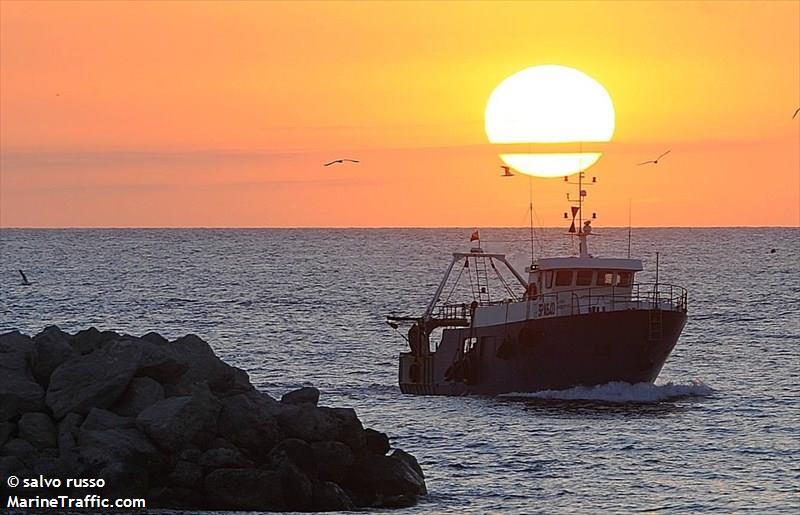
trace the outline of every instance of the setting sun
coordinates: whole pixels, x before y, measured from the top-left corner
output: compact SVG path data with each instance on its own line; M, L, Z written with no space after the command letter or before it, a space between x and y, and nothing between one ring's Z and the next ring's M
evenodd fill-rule
M610 96L602 85L582 72L565 66L546 65L527 68L507 78L495 88L488 100L485 116L485 129L490 142L500 144L527 143L608 142L614 133L614 109ZM538 154L526 153L504 153L500 156L506 164L523 173L534 176L549 177L567 175L584 170L595 163L601 157L601 152L571 153L550 153Z

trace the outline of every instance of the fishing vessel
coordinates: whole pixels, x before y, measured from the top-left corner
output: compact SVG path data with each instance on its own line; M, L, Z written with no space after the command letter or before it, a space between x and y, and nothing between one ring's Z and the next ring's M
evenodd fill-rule
M584 173L580 172L577 179L578 195L571 207L572 221L568 235L578 240L578 255L533 259L525 277L513 267L504 254L488 252L481 245L479 232L472 233L469 251L455 252L443 278L424 312L418 316L389 316L387 322L397 330L402 323L410 326L405 336L410 349L399 356L399 385L403 393L425 395L497 394L565 389L577 386L593 386L617 381L631 383L654 382L678 340L687 319L687 290L679 286L659 283L657 265L655 284L639 284L635 275L644 269L640 259L593 256L588 245L592 234L591 219L584 220L582 213L585 198ZM452 294L465 275L469 281L466 299L452 300ZM492 282L501 285L499 293L489 287Z

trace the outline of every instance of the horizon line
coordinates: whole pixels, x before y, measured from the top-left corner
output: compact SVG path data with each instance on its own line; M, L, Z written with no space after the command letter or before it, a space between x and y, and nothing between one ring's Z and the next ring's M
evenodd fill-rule
M0 225L0 230L168 230L199 229L218 230L222 229L235 230L295 230L299 229L316 230L326 229L337 230L349 230L422 229L431 230L454 229L474 230L479 229L530 229L529 225L511 226L310 226L211 226L200 225L196 226L10 226L4 227ZM596 230L611 229L681 229L755 229L759 228L770 229L800 229L800 224L796 225L733 225L729 226L703 225L687 226L683 225L663 226L627 226L614 226L592 227ZM565 229L561 226L537 226L536 229Z

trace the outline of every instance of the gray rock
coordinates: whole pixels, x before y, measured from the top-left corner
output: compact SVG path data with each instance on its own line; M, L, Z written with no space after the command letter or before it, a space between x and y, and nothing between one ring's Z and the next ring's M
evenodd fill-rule
M179 385L187 387L197 383L207 383L213 392L233 394L252 390L253 388L245 371L229 365L217 357L207 343L195 335L190 334L171 342L170 346L175 354L184 358L190 367L184 372L180 379Z
M287 509L293 511L309 511L313 502L313 491L312 482L300 469L290 462L284 462L279 466L277 470L280 474L284 500Z
M91 431L104 430L118 428L128 428L126 429L136 428L136 423L135 418L120 416L110 411L98 408L92 408L79 429L83 431Z
M189 447L184 449L178 453L178 459L195 463L198 461L203 452L198 449L193 447Z
M149 377L134 377L123 394L114 406L113 411L118 414L128 417L135 417L144 409L164 399L165 397L164 387L155 380Z
M34 379L29 365L33 349L33 341L28 337L16 331L0 335L0 389L0 422L7 421L25 412L32 411L40 411L43 407L44 391Z
M352 511L356 508L353 502L348 495L338 484L328 481L322 481L313 484L312 498L313 500L312 506L314 511Z
M84 464L79 452L78 443L79 432L83 419L81 415L74 413L69 413L58 423L58 442L59 456L62 462L70 471L76 477L80 476L80 472L85 469Z
M100 469L96 476L104 479L106 486L103 490L103 495L106 496L120 498L144 498L147 494L149 482L149 475L146 465L142 463L129 461L114 461L108 463Z
M254 390L244 393L222 398L222 408L220 413L218 429L221 436L230 441L240 448L245 449L258 456L265 456L283 436L275 416L283 408L280 404L266 394Z
M62 331L56 326L50 326L33 338L34 346L32 354L32 368L34 376L39 384L47 387L52 372L62 363L77 354L77 352L70 343L71 335Z
M176 486L164 487L166 486L157 486L157 487L149 489L146 496L148 507L167 508L171 508L184 511L188 508L202 510L203 495L195 490L184 487Z
M390 444L388 436L385 434L369 428L364 430L367 451L373 454L384 455L390 450Z
M123 463L149 468L156 468L162 465L163 460L155 446L137 429L120 427L112 429L98 430L80 430L78 441L82 461L94 469L99 469L114 463Z
M212 472L205 477L204 484L209 509L263 510L264 511L283 511L286 507L280 472L251 468L245 469L220 469Z
M217 429L217 421L221 406L220 402L216 399L207 388L196 388L193 395L189 396L169 398L158 402L143 410L137 417L137 426L146 434L161 448L174 453L192 444L202 446L213 438Z
M85 414L93 407L108 408L113 405L125 390L137 369L141 358L141 350L131 342L120 341L110 343L86 355L75 357L61 364L52 374L45 401L52 411L55 418L59 419L70 412Z
M255 467L255 464L244 456L242 452L237 449L225 448L214 448L206 451L198 458L197 463L206 470L213 470L227 468L250 468Z
M159 334L155 332L148 332L148 333L140 337L141 339L151 343L165 346L169 344L169 340L168 340Z
M102 333L93 326L88 329L80 331L72 337L71 344L76 351L81 354L87 354L99 348L102 344L108 340L110 340L108 332Z
M142 348L142 359L136 376L150 377L159 383L168 384L177 384L188 369L189 365L185 358L177 352L176 348L168 343L162 343L148 333L149 339L132 339Z
M24 476L21 472L25 471L26 468L24 463L18 456L2 456L0 459L0 478L6 479L11 475ZM2 487L6 487L4 479L0 485L0 492L2 491Z
M198 487L202 484L203 476L203 469L200 465L184 460L179 460L176 464L173 470L168 477L169 483L174 486L194 489Z
M320 391L316 388L312 387L304 387L284 394L281 399L281 403L292 404L302 404L311 405L316 407L318 403L320 395Z
M23 460L27 457L34 455L36 451L32 444L26 440L19 438L12 438L6 442L0 450L0 455L5 456L14 456Z
M399 460L403 462L418 474L418 476L424 480L424 475L423 471L416 458L412 455L400 449L395 449L390 456L395 459Z
M305 441L293 438L287 438L276 445L269 454L268 461L273 468L277 468L286 463L291 463L311 479L315 479L318 474L318 466L315 453L312 447Z
M369 504L376 507L381 506L391 507L408 506L414 504L419 496L427 493L424 479L403 459L394 456L366 455L353 466L344 486L362 497L361 502L369 498Z
M347 444L354 452L359 453L365 449L366 441L362 425L355 414L354 410L347 408L332 408L322 407L316 408L306 405L288 405L277 416L279 424L287 436L301 439L310 442L336 440Z
M11 422L0 422L0 447L1 447L17 432L17 427L15 423Z
M349 469L355 462L355 457L349 446L337 441L324 441L311 444L318 470L318 476L320 480L341 483L345 477Z
M19 437L24 439L38 449L51 448L57 447L57 435L55 426L49 416L43 413L32 413L23 414L18 423L18 427Z

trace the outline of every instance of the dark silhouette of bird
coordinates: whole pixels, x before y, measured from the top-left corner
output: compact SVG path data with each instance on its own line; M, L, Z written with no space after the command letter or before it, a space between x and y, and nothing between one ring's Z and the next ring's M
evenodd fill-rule
M504 171L503 175L502 173L501 176L502 177L512 177L515 175L510 172L510 168L511 167L502 165L500 166Z
M792 119L794 119L798 114L799 112L800 114L800 108L798 108L793 115Z
M22 278L22 285L29 285L31 284L26 276L26 275L21 269L19 270L18 270Z
M667 150L667 151L663 153L655 159L639 163L637 164L639 165L643 165L652 163L653 164L658 164L659 160L671 152L671 150Z
M335 164L342 164L346 162L358 163L361 161L353 159L343 158L344 159L339 159L328 162L323 165L324 166L329 166Z

